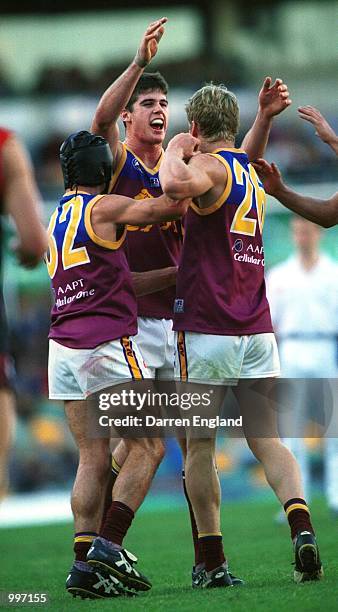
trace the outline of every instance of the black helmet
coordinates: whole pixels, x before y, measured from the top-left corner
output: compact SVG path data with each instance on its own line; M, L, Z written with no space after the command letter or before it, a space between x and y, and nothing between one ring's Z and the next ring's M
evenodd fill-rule
M103 137L89 133L88 131L79 131L69 136L63 143L60 148L60 159L64 180L65 188L70 188L75 185L96 186L104 183L105 187L107 193L112 173L113 159L108 142Z

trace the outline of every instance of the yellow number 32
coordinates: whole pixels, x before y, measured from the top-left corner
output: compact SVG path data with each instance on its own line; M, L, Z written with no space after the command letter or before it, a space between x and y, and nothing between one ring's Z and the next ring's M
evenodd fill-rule
M58 224L67 223L62 244L62 264L64 270L80 265L91 262L85 246L74 248L74 243L80 222L83 208L83 199L80 195L68 201L64 206L58 220ZM58 266L58 253L56 240L54 234L57 221L58 209L56 209L51 218L48 229L49 241L49 253L46 259L48 273L51 279L54 277ZM70 215L67 222L67 215L70 210Z

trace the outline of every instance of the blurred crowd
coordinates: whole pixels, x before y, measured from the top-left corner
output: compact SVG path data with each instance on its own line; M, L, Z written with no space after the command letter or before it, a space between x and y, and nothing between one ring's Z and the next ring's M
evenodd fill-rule
M125 69L125 64L104 64L100 70L88 71L82 66L76 64L62 65L57 61L55 64L45 64L37 73L35 81L30 89L19 93L33 96L64 95L77 93L86 94L97 94L104 91ZM179 59L174 61L161 62L161 71L173 88L178 87L185 87L195 89L204 81L223 82L224 74L233 87L244 86L247 80L245 68L240 59L236 57L212 57L208 54L203 54L190 58ZM4 68L0 69L0 91L2 95L13 95L17 93L13 88Z

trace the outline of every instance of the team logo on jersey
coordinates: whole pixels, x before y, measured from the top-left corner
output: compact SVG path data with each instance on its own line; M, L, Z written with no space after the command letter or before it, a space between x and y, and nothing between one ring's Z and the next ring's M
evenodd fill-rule
M233 245L232 250L237 252L241 252L243 249L243 243L242 239L236 239Z
M156 177L152 177L151 176L150 181L151 186L156 187L160 187L160 183L158 178Z
M174 313L184 313L184 299L175 299L174 306Z
M143 170L138 160L134 158L132 161L132 166L141 173L143 173Z

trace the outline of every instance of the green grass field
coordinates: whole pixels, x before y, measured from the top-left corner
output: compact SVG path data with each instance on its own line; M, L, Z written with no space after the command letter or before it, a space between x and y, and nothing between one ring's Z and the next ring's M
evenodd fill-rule
M49 605L11 606L6 608L11 610L34 609L47 609L59 612L77 610L117 610L121 612L136 612L140 610L182 612L211 611L216 612L227 609L234 611L292 611L338 610L338 559L337 524L329 515L324 505L318 501L313 504L313 514L325 570L325 577L320 583L309 583L297 586L292 582L292 561L291 544L287 525L275 526L272 520L277 504L269 502L241 502L223 505L222 513L225 548L232 570L246 580L246 587L203 591L191 590L190 575L192 560L192 550L187 512L181 509L159 512L143 512L137 517L126 542L126 547L139 556L140 570L150 577L154 587L150 592L131 599L89 600L72 599L64 589L65 578L72 561L72 525L62 525L0 530L2 556L1 561L1 590L16 592L48 592L50 599Z

